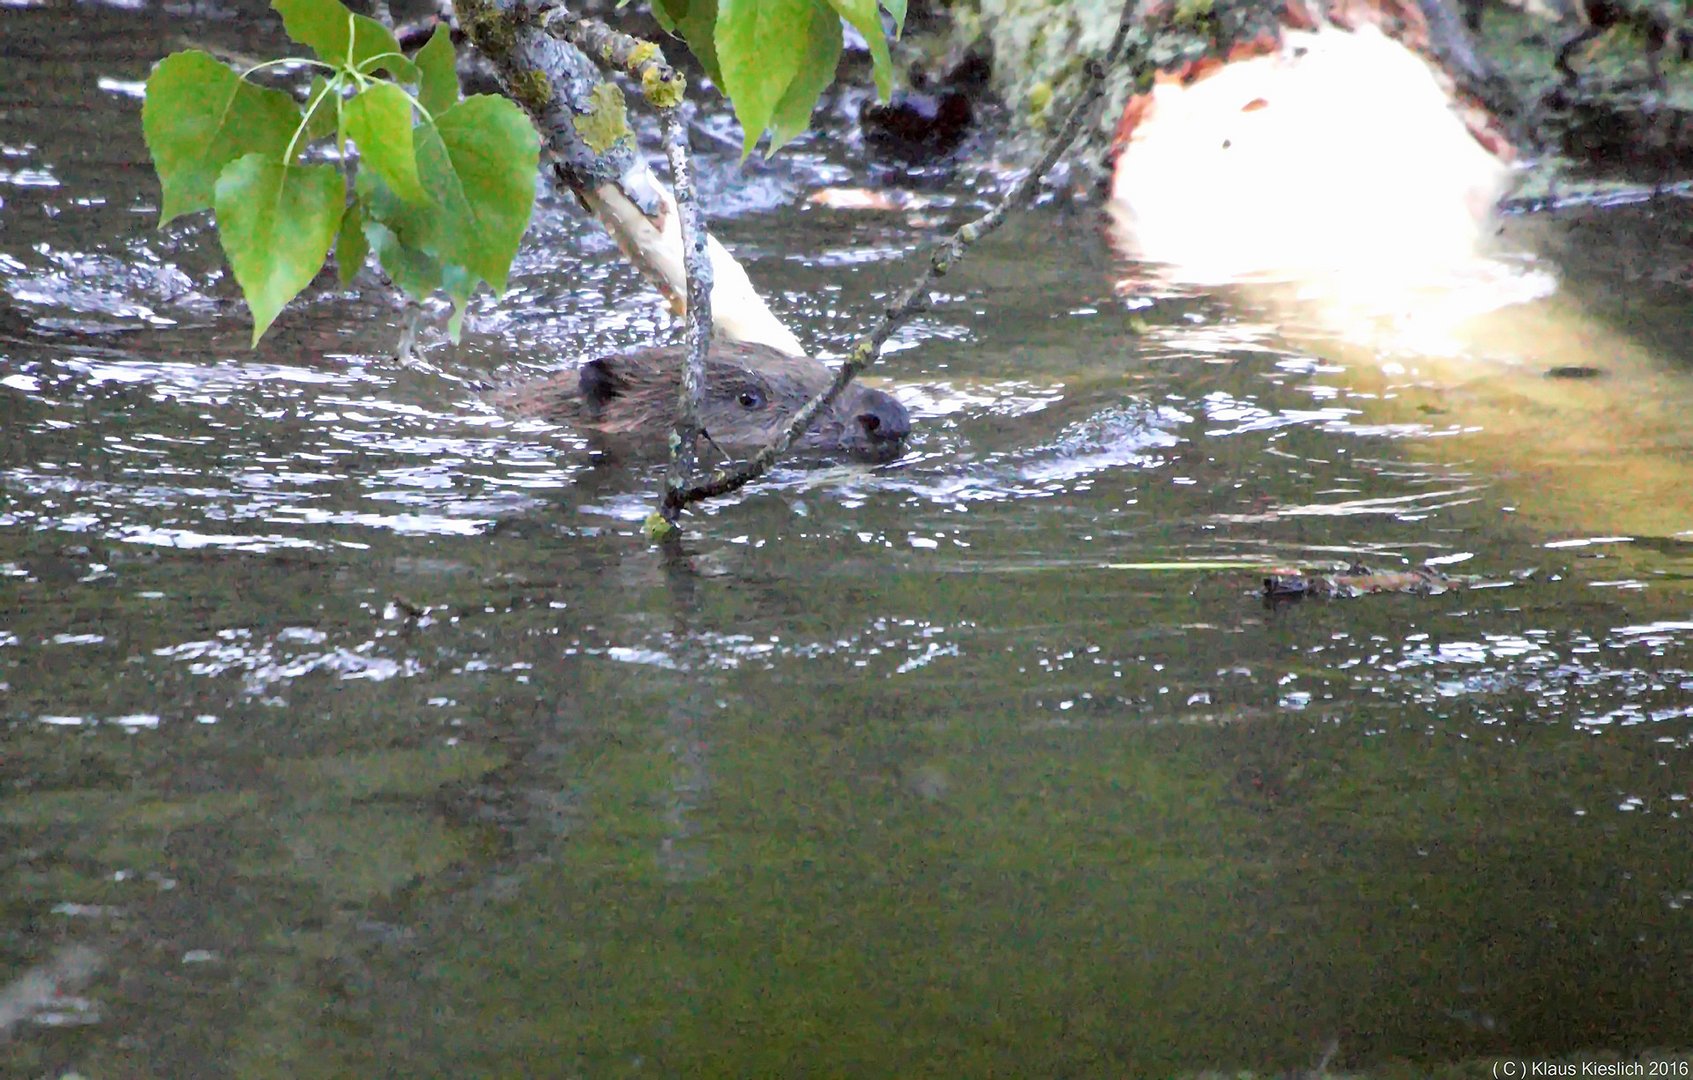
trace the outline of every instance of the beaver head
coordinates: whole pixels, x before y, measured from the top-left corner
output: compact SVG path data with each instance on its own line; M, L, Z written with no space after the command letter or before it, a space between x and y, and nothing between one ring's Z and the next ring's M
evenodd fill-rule
M569 424L608 435L636 437L662 447L674 422L685 348L677 344L591 360L581 368L509 389L498 396L499 403L519 414ZM708 352L700 414L701 426L712 442L726 451L750 453L772 441L806 402L831 384L833 372L815 358L789 355L763 345L714 342ZM860 460L883 462L899 457L910 429L909 413L894 397L881 391L851 383L792 445L803 449L844 453Z

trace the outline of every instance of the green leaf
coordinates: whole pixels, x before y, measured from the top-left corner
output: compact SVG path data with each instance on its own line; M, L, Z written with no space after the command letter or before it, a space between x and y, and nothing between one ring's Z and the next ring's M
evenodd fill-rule
M352 13L337 0L272 0L271 6L283 17L285 29L290 38L313 49L324 62L337 66L353 67L365 73L384 69L401 81L416 82L419 77L415 64L404 57L392 32L374 19ZM378 56L384 58L375 64L366 64Z
M730 99L743 130L743 156L748 155L768 126L775 108L794 80L806 52L798 44L807 40L815 0L721 0L718 9L715 46L723 77L722 88Z
M456 344L460 341L465 311L478 279L465 268L455 265L444 265L432 256L410 245L397 233L379 222L370 221L365 223L365 231L376 251L383 269L395 286L420 303L439 289L446 292L454 308L448 322L449 337Z
M420 247L432 234L439 211L433 202L423 206L406 203L385 184L374 170L362 170L355 176L354 187L367 221L380 222L411 246ZM376 244L376 238L371 236L372 245Z
M654 0L653 11L665 31L679 34L713 83L721 87L723 82L715 45L716 24L718 15L717 0Z
M814 1L811 5L810 26L798 72L773 111L770 122L771 133L770 152L774 151L809 128L811 115L821 94L834 79L843 41L840 19L834 10Z
M427 116L432 119L458 102L460 95L455 53L447 23L437 23L430 40L416 53L416 64L420 73L419 100Z
M902 33L907 14L907 0L882 0L882 6L891 14L895 21L895 38L899 37Z
M443 289L448 295L453 305L453 312L448 321L448 331L450 340L455 344L459 343L461 337L463 322L469 299L474 291L476 280L468 271L458 266L449 265L442 268Z
M254 317L254 345L284 306L308 284L322 266L337 233L345 205L345 186L340 172L331 165L285 166L262 153L251 153L226 166L215 184L214 203L220 240Z
M539 153L539 139L528 117L510 100L490 94L469 97L438 116L436 125L419 127L418 163L425 186L436 195L444 211L437 233L440 246L434 249L443 262L460 264L498 291L504 290L507 273L532 212Z
M366 211L364 231L390 279L419 301L443 287L455 305L449 333L458 334L466 305L479 280L501 290L532 209L539 141L526 115L504 98L476 95L441 113L437 124L421 124L414 129L419 175L435 201L425 206L404 202L374 170L361 170L354 184Z
M885 100L890 96L892 84L892 66L884 30L875 0L827 0L828 4L865 37L872 54L875 81L879 96Z
M394 285L419 302L423 301L442 285L442 269L438 260L408 243L396 232L381 222L367 220L364 225L364 232L384 271Z
M442 286L441 263L432 252L441 246L438 236L442 215L442 209L433 202L425 206L407 203L391 190L373 170L361 170L355 179L355 191L365 219L363 229L384 270L396 285L420 302Z
M279 163L301 121L301 110L289 94L244 82L234 71L201 51L176 52L156 65L148 80L142 116L145 138L164 191L160 211L161 227L179 215L212 207L215 182L225 165L254 152Z
M339 94L323 76L317 75L312 80L306 103L308 115L305 137L307 142L331 136L337 131L340 121L337 104Z
M383 81L372 84L347 102L344 108L345 132L358 146L362 164L374 169L401 198L413 203L426 203L430 199L420 183L413 141L413 110L407 95L395 84Z
M366 260L371 249L364 228L363 201L355 199L346 209L338 228L335 250L338 280L344 286L350 286Z

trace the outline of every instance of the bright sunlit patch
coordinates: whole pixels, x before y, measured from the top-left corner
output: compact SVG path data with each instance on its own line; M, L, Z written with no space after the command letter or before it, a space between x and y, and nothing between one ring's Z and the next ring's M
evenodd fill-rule
M146 84L144 80L123 80L108 76L100 76L97 81L97 86L103 91L130 97L139 100L145 96Z
M1368 25L1358 30L1288 31L1280 52L1236 61L1188 86L1163 81L1153 89L1153 105L1121 156L1113 187L1114 200L1130 217L1137 246L1144 258L1179 265L1199 280L1235 280L1255 274L1350 272L1365 266L1385 276L1421 280L1429 269L1460 265L1475 253L1480 229L1502 191L1508 169L1472 137L1424 61Z
M1279 52L1235 61L1189 85L1161 81L1118 161L1112 193L1118 238L1136 257L1161 265L1173 281L1194 285L1253 283L1291 287L1299 304L1352 335L1436 355L1460 350L1454 328L1482 313L1548 295L1555 283L1544 271L1483 256L1509 169L1474 138L1425 61L1369 25L1351 32L1327 26L1312 32L1288 31Z

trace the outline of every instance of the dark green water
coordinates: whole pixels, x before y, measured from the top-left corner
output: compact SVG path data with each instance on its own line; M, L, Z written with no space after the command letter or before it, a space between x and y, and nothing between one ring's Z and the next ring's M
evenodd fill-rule
M400 313L379 288L313 294L249 354L247 317L216 279L216 242L203 220L154 232L156 193L139 135L137 84L182 33L267 55L282 48L274 22L248 8L109 8L55 3L0 13L0 296L15 327L0 342L0 1073L9 1076L1125 1076L1310 1066L1353 1068L1691 1045L1693 686L1692 517L1668 503L1652 536L1550 524L1549 499L1580 520L1588 493L1548 490L1532 438L1511 458L1482 441L1489 414L1393 405L1376 367L1291 345L1251 300L1218 295L1133 299L1092 211L1047 207L1017 221L954 278L887 369L922 424L910 458L889 468L794 468L693 520L680 560L640 538L658 469L596 460L568 433L514 428L478 402L476 385L645 341L659 318L608 242L559 204L543 207L505 299L481 298L460 349L430 337L420 366L388 359ZM877 296L901 283L921 222L807 209L807 193L851 169L814 143L745 180L708 161L726 236L804 339L839 349ZM1686 203L1605 214L1558 249L1605 324L1658 350L1669 395L1689 392L1686 288L1637 264L1674 265L1693 235ZM1293 564L1443 565L1485 587L1266 609L1253 572L1120 567L1248 557ZM29 991L53 971L70 973L52 998ZM1618 448L1640 449L1625 418L1611 418ZM1633 277L1610 268L1625 241Z

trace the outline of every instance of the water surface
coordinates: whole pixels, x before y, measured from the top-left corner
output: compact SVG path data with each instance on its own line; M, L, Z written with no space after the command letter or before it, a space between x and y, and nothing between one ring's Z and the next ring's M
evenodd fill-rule
M203 219L154 230L157 196L139 133L138 84L182 34L265 55L282 48L277 25L255 7L39 4L7 11L0 104L0 1016L10 1075L1166 1075L1204 1069L1342 1067L1687 1046L1693 855L1688 833L1693 667L1687 467L1689 204L1565 212L1512 223L1561 291L1520 321L1553 329L1434 359L1349 339L1258 291L1177 289L1114 255L1104 220L1088 206L1043 205L982 245L884 367L921 424L910 455L891 467L795 466L691 519L681 558L660 554L638 532L660 476L653 463L601 460L571 432L511 424L480 402L480 387L650 340L663 321L608 241L558 200L545 199L504 298L480 297L458 348L429 333L417 365L390 358L402 311L374 280L311 292L254 350ZM909 273L906 254L981 202L965 180L923 212L866 215L810 207L811 189L864 179L818 140L737 181L730 149L704 163L723 233L804 340L839 351ZM1467 579L1462 590L1266 608L1255 571L1199 569L1221 559L1295 565L1437 566Z

